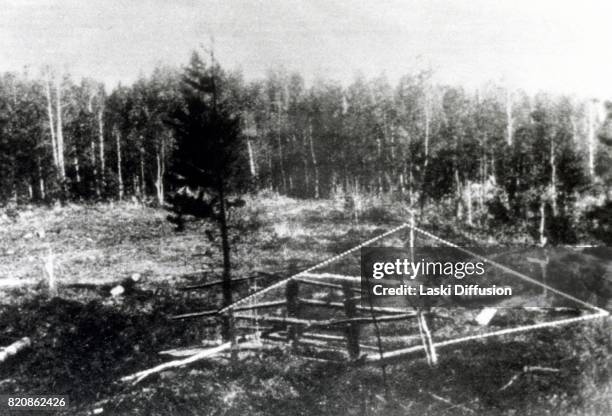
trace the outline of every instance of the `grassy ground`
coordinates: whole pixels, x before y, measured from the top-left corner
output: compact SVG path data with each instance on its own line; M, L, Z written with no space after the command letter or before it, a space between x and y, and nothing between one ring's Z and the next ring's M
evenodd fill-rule
M134 386L118 382L121 377L168 360L157 353L162 350L199 344L201 339L217 337L216 328L203 321L171 321L168 316L218 306L218 293L188 293L176 290L181 285L218 278L219 256L205 237L204 225L191 225L184 234L175 234L163 211L131 204L26 209L15 218L0 217L0 346L27 335L33 339L33 347L0 365L0 394L66 393L72 402L67 414L90 414L96 408L108 415L277 415L474 414L499 415L612 415L612 341L608 320L544 330L523 335L471 343L441 351L441 363L433 370L418 357L387 367L385 379L380 368L367 368L303 361L283 348L252 356L234 364L218 359L162 373ZM292 263L297 267L312 264L391 227L394 218L381 208L365 212L357 226L341 206L330 202L298 202L283 198L251 200L249 211L241 214L243 223L260 227L244 233L234 254L235 276L249 276L256 270L279 272ZM115 283L138 272L144 279L135 292L119 298L110 297L107 290ZM60 288L58 297L49 297L45 287L44 261L52 253L54 269ZM556 369L552 372L528 370L535 366ZM203 269L206 274L183 275ZM241 288L235 296L247 294Z

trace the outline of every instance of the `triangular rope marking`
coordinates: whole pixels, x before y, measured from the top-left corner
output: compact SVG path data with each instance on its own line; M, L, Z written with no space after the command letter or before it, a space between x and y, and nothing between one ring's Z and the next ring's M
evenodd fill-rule
M276 288L280 287L295 278L304 277L319 279L330 278L338 280L357 281L361 277L335 274L331 273L311 273L314 271L330 264L364 247L406 228L419 233L445 245L454 248L474 257L486 262L499 269L523 280L548 290L560 296L570 300L596 312L582 316L526 325L479 334L470 335L434 342L432 346L436 348L444 347L481 339L518 333L549 327L560 326L593 319L608 317L610 313L606 310L577 298L569 294L537 280L500 263L461 247L420 228L412 224L404 223L380 235L366 241L352 248L325 260L298 273L288 277L247 296L219 310L219 313L228 312L240 305ZM380 359L386 360L409 353L423 350L425 346L421 345L384 353ZM376 362L378 359L371 358Z
M584 301L544 283L508 267L502 264L466 249L446 240L445 240L415 226L414 229L426 236L465 253L488 263L496 267L521 279L546 289L550 291L600 313L608 315L609 312L590 303Z
M410 224L404 223L390 230L341 253L314 265L298 273L281 280L254 293L242 298L219 310L219 313L225 313L242 304L249 301L252 298L263 294L276 288L280 287L296 277L302 277L311 272L328 265L360 249L377 241L410 226L408 225Z

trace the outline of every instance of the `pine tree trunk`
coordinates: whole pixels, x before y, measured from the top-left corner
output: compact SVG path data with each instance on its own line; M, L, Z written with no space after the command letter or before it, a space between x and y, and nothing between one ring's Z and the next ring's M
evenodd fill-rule
M229 233L227 221L227 211L224 188L222 182L219 185L220 210L219 217L219 223L221 235L223 264L223 274L222 278L223 282L222 290L223 294L223 306L229 306L232 302L231 268L230 246L229 239ZM224 316L223 326L222 331L223 331L222 336L224 340L228 341L232 339L232 325L231 318L227 316Z

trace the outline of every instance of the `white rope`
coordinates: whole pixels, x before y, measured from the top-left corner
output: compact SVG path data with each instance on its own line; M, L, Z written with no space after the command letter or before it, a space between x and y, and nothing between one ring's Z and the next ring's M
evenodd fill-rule
M539 286L582 305L588 308L604 314L604 316L610 315L607 311L589 303L581 300L573 296L553 287L528 276L512 269L502 264L466 249L432 234L415 226L414 229L419 232L433 239L443 243L449 246L457 249L469 255L484 261L504 271L531 283Z
M229 305L219 310L219 313L223 313L228 311L239 305L244 303L256 296L259 296L285 284L292 279L303 276L308 273L334 262L339 259L381 239L386 237L402 229L409 227L409 224L404 223L382 234L364 242L352 248L319 263L303 271L281 280L261 290L236 301Z
M469 255L484 261L498 268L523 280L527 281L596 311L597 313L578 317L562 319L555 321L527 325L495 331L489 333L466 336L433 343L432 349L438 348L491 337L523 332L544 328L564 325L609 316L609 312L582 300L512 269L502 264L466 249L426 231L412 224L405 223L378 236L364 242L348 250L278 282L235 302L220 310L221 313L232 309L237 306L278 287L297 277L326 278L355 281L359 279L359 277L327 273L316 274L311 272L327 265L359 249L407 227L415 230L432 239L459 250ZM405 352L419 351L426 348L422 346L407 348Z
M344 275L329 273L315 273L303 272L300 276L317 279L323 279L338 280L356 282L361 282L361 276L356 276Z
M501 336L520 332L524 332L532 330L569 324L572 323L594 319L608 316L609 314L607 311L603 310L594 314L593 314L547 322L522 326L518 327L505 329L483 334L461 337L439 342L434 344L437 347L442 347L461 343L473 340L482 339L495 336Z
M605 311L583 316L536 324L527 325L514 328L505 329L482 334L473 335L450 339L443 341L433 343L433 348L439 348L497 336L501 336L549 327L559 326L608 316L609 314ZM414 346L399 350L391 351L382 355L382 359L388 359L423 350L428 353L425 343L421 345ZM377 361L375 358L365 361Z

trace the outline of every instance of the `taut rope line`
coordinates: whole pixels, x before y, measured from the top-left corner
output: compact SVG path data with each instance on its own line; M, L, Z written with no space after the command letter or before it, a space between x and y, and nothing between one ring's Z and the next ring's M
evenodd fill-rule
M326 266L335 261L364 247L405 228L409 227L409 224L404 223L382 234L364 242L352 248L312 266L298 273L288 277L238 300L229 305L226 306L219 310L219 313L225 313L246 302L250 299L256 296L259 296L280 286L295 278L300 277L319 268Z
M588 308L596 311L605 316L609 315L609 312L592 304L588 303L562 291L510 268L502 264L466 249L432 234L415 226L415 230L431 238L463 252L486 262L504 271L531 283L539 286L582 305Z

